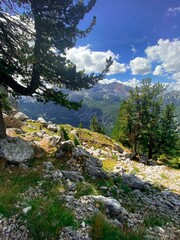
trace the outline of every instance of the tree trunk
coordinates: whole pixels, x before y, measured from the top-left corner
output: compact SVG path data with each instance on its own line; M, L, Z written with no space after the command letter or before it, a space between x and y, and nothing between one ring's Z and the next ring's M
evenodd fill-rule
M2 104L0 100L0 139L7 137L6 136L6 130L4 121L2 111Z
M153 151L153 138L154 137L150 136L148 150L148 159L152 159Z

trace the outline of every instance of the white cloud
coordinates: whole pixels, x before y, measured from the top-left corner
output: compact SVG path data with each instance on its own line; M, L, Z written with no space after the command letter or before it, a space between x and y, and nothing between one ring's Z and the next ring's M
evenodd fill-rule
M138 86L142 85L141 84L140 80L136 79L137 78L134 78L130 79L128 81L124 82L122 82L123 84L134 88L134 87Z
M141 84L141 81L135 78L130 79L127 81L121 81L115 78L111 78L113 79L104 79L99 81L100 84L109 84L115 82L123 84L127 86L133 87L138 86L142 85Z
M100 84L109 84L115 82L121 83L120 82L120 81L115 78L111 78L113 79L104 79L99 81Z
M163 67L161 65L157 65L153 73L153 75L158 76L163 75Z
M77 70L84 70L88 74L93 72L98 73L102 72L104 69L106 65L106 61L110 56L114 62L112 66L111 65L110 70L108 74L109 75L120 73L125 73L126 71L126 66L123 62L122 64L117 61L119 57L119 56L114 54L113 52L109 50L106 52L95 51L91 51L89 45L81 47L75 48L73 48L68 50L66 50L66 54L67 58L71 61L77 66Z
M172 73L177 80L177 73L179 72L180 68L180 40L174 39L176 40L171 41L168 39L166 40L160 39L157 45L146 48L145 52L147 55L147 57L151 62L158 63L158 65L155 69L153 74L156 75L161 75L166 74L171 75L172 75Z
M167 12L168 17L170 15L171 16L175 16L179 14L180 14L180 7L175 7L177 8L169 8Z
M151 65L148 59L140 57L138 57L130 61L130 68L132 72L133 75L145 75L150 73L151 71Z
M177 72L173 74L172 77L174 79L178 82L179 82L180 85L180 72Z
M131 45L131 50L134 55L136 54L137 50L134 45Z

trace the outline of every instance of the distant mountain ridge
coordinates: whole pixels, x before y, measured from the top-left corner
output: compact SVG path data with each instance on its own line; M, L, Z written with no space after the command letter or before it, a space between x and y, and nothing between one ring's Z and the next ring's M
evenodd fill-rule
M55 123L69 124L77 127L81 122L84 128L89 128L91 118L96 115L99 120L105 127L108 130L107 133L110 133L116 120L120 104L124 100L128 98L129 92L132 88L121 83L115 82L107 84L102 84L98 83L92 88L80 91L72 91L68 92L70 100L77 101L83 100L82 108L79 109L79 111L70 110L64 107L56 105L50 102L45 105L44 104L35 102L33 99L28 98L22 99L19 103L19 108L32 119L36 119L40 116L44 117L46 120L50 120ZM166 91L163 95L165 104L172 102L177 107L176 111L179 119L180 119L180 91L172 90L174 91Z

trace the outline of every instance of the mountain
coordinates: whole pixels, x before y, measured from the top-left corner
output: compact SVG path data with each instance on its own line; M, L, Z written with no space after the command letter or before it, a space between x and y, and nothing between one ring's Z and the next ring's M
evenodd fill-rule
M19 103L19 109L29 116L32 119L36 119L40 116L55 123L68 124L78 127L81 122L84 128L89 128L91 118L96 115L100 122L104 125L107 130L107 134L109 134L116 120L118 111L120 106L121 102L128 97L131 87L121 84L123 83L114 82L107 84L103 84L97 83L93 88L85 90L79 91L71 91L67 92L70 100L77 101L83 100L82 108L78 111L70 110L62 106L56 105L51 102L45 104L36 102L33 98L23 98ZM172 102L176 107L176 114L180 120L180 91L173 90L164 92L163 96L165 104Z
M51 102L45 104L36 102L34 99L28 97L24 98L19 101L19 109L29 116L30 118L35 119L40 116L55 123L70 124L74 126L78 126L81 122L83 125L83 127L88 128L90 124L90 119L95 115L98 117L99 121L103 123L107 129L111 130L116 119L118 110L120 105L121 101L127 98L131 88L127 86L116 82L108 84L96 84L93 88L85 90L79 91L74 91L68 92L70 100L77 101L83 100L82 108L78 111L70 110L62 106L56 105Z

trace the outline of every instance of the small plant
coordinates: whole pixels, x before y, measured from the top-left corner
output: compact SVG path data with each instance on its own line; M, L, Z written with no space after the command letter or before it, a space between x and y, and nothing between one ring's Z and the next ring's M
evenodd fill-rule
M47 239L54 239L54 237L58 237L60 231L62 227L69 226L76 227L77 225L73 212L63 206L63 204L56 198L49 198L37 197L29 202L29 205L32 206L32 210L31 210L24 216L23 217L26 223L31 235L32 235L33 239L44 239L44 235Z
M145 216L144 221L145 222L143 222L146 227L152 227L157 226L161 227L166 224L169 220L167 217L163 216L158 216L154 214L149 214Z
M168 176L166 174L162 173L160 174L161 178L166 179L168 179Z
M61 128L62 129L60 129L63 134L64 141L65 140L67 141L70 140L70 138L66 130L62 125Z
M102 214L95 214L91 220L91 227L92 225L91 235L93 240L135 240L141 240L143 239L144 231L133 231L127 228L119 228L114 226L110 223L108 221Z
M104 170L109 171L113 171L115 166L117 165L117 163L116 159L106 159L102 161L103 167Z
M80 145L80 144L77 138L75 136L74 139L74 145L76 146Z
M0 172L0 183L1 181L0 189L0 214L3 214L4 216L8 216L12 214L17 210L15 206L17 202L21 200L21 193L25 191L31 186L31 187L35 186L40 179L40 174L36 172L32 172L28 174L22 174L24 173L18 171L14 173L10 176L6 170L4 172Z
M88 183L84 183L80 182L77 186L77 188L76 192L75 197L78 198L82 196L91 195L98 195L98 192L93 184Z

